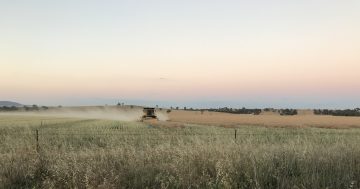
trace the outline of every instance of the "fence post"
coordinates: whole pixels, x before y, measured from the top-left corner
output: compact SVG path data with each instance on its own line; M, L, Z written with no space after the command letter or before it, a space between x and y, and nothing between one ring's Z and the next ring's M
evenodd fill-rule
M235 129L235 140L237 137L237 129Z
M38 153L40 148L39 143L39 138L38 129L36 129L36 150Z

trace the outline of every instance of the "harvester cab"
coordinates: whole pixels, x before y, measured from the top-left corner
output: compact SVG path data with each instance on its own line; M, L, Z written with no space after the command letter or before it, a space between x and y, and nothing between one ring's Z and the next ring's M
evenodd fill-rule
M142 120L151 119L158 119L155 113L156 112L155 108L144 108L143 111L144 113L141 120L144 121Z

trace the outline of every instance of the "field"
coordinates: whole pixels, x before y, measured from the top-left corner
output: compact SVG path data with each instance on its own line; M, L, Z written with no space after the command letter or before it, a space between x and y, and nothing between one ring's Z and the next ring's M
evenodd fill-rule
M173 111L168 115L171 121L143 122L85 118L74 118L43 116L0 115L0 188L360 188L360 128L359 118L334 117L307 115L284 117L272 115L246 116L218 113Z
M202 114L198 111L172 111L169 117L173 122L192 123L197 124L214 125L228 127L235 127L243 125L263 126L270 127L308 127L331 128L360 128L360 117L327 116L323 116L313 115L311 111L300 111L299 115L293 116L280 116L274 113L267 113L260 115L234 114L214 112L206 112L206 111Z

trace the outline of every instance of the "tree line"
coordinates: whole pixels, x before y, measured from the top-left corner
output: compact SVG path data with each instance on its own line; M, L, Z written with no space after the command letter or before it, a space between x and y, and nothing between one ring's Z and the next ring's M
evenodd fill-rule
M21 110L30 111L37 111L50 109L46 106L40 106L42 107L35 105L31 105L33 106L25 106L21 107L11 106L4 106L0 107L0 111L4 112L15 111Z
M185 108L182 110L193 111L198 111L205 112L203 111L216 112L228 113L237 114L249 114L258 115L262 112L273 112L278 113L283 116L290 115L297 115L298 113L299 112L295 109L281 109L267 108L263 109L255 108L244 108L246 107L240 108L231 108L225 107L219 108L201 109L196 109L183 107Z
M212 108L213 109L208 109L208 111L216 112L220 112L236 114L249 114L258 115L263 111L260 109L249 109L244 107L240 109L234 108L223 107L223 108L214 109Z
M324 115L341 116L360 116L360 108L354 108L356 109L351 109L337 110L321 109L315 109L314 112L315 115Z
M19 108L15 106L2 106L1 108L0 106L0 111L15 111L19 110Z

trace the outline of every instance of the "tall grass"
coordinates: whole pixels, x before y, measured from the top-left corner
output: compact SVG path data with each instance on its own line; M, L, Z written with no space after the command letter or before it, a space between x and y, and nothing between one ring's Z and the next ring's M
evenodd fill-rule
M45 118L0 116L0 188L7 188L352 188L360 188L360 130L354 129L286 128L242 127L237 128L237 139L234 138L234 129L207 126L187 125L183 128L151 127L145 123L93 120ZM40 149L36 151L35 129L39 129L39 143Z

